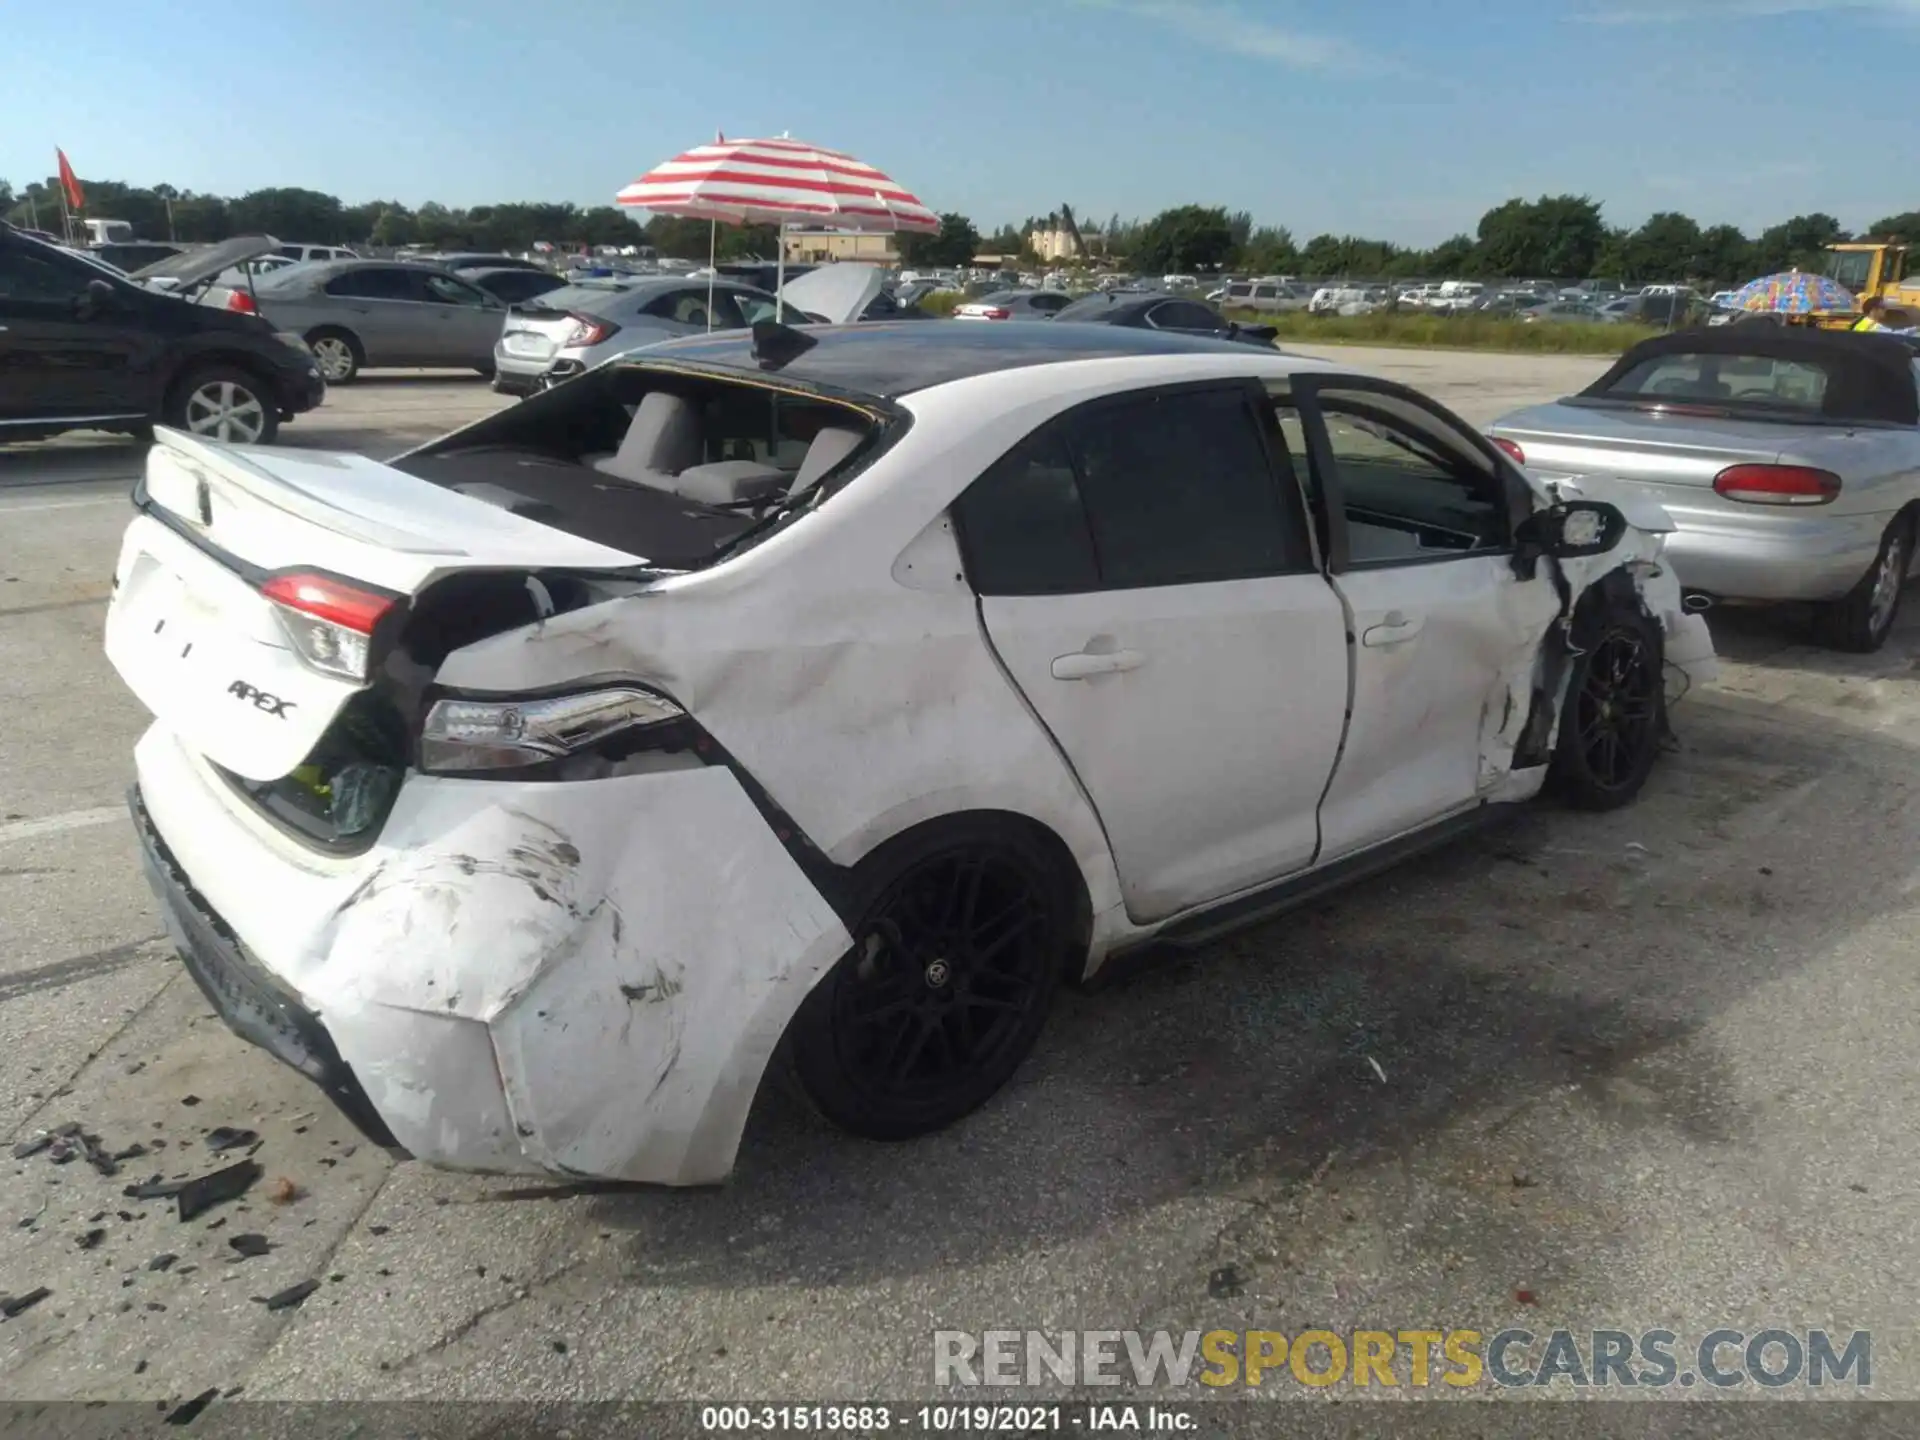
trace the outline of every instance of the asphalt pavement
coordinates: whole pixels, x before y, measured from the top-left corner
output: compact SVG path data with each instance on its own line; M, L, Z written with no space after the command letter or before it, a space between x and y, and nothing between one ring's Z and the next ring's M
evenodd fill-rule
M50 1292L0 1325L0 1398L176 1401L213 1387L257 1399L901 1398L934 1394L931 1332L942 1329L1471 1329L1873 1330L1873 1396L1920 1399L1912 1329L1920 1256L1920 1106L1916 1106L1920 606L1878 656L1816 650L1792 613L1716 612L1724 678L1676 707L1678 741L1636 806L1599 818L1542 806L1497 830L1099 993L1067 995L1035 1056L1001 1097L954 1130L907 1146L868 1145L831 1132L769 1087L729 1185L696 1193L567 1188L438 1173L371 1148L305 1082L229 1035L168 954L120 806L143 713L102 658L99 628L137 449L82 437L0 455L0 1133L12 1145L71 1123L100 1139L0 1161L0 1297ZM285 441L392 453L501 404L480 381L370 376L287 429ZM1605 366L1598 360L1368 350L1342 356L1421 386L1474 421L1576 388ZM128 1196L143 1181L204 1174L250 1154L262 1172L247 1193L183 1223L175 1199ZM314 1292L284 1309L264 1302L308 1279ZM218 1126L255 1134L215 1152Z

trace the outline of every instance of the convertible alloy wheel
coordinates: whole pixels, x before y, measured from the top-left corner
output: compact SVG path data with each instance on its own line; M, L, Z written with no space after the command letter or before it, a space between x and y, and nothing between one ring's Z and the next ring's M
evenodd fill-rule
M185 421L187 430L194 435L226 443L256 443L267 428L266 409L260 397L246 386L230 379L218 379L205 382L190 392L185 403Z
M1589 776L1602 790L1619 790L1636 785L1643 773L1644 757L1656 748L1659 698L1653 657L1641 637L1623 628L1607 631L1592 652L1573 710L1576 726L1576 742L1584 758Z
M904 1139L943 1127L977 1107L1002 1085L1032 1047L1061 978L1068 930L1068 908L1050 865L1017 838L984 837L928 846L890 874L851 931L856 943L803 1007L794 1033L795 1076L816 1107L841 1127L876 1139Z
M1869 624L1873 634L1881 634L1890 627L1897 608L1908 565L1907 538L1903 532L1889 537L1883 548L1873 575L1873 587L1868 609Z

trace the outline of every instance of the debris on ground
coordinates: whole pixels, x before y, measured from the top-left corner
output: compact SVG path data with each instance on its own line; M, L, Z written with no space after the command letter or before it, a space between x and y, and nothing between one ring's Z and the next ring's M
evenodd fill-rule
M1244 1285L1236 1267L1232 1264L1211 1271L1208 1282L1208 1292L1211 1298L1218 1299L1236 1298L1243 1293Z
M257 1233L244 1233L230 1237L228 1243L241 1259L261 1257L270 1253L272 1247L265 1236Z
M146 1267L149 1271L163 1272L169 1269L177 1261L178 1255L171 1253L162 1253L151 1258Z
M218 1388L210 1388L182 1403L164 1417L167 1424L179 1426L190 1424L219 1394Z
M280 1291L269 1297L252 1297L257 1301L264 1304L269 1311L297 1307L319 1288L319 1281L309 1278Z
M382 1236L389 1233L391 1227L384 1225L373 1225L368 1228L370 1235L377 1236Z
M234 1165L187 1182L177 1193L178 1215L181 1221L190 1221L214 1205L239 1198L262 1176L262 1167L254 1161L244 1160Z
M147 1180L123 1187L122 1193L125 1197L135 1199L158 1199L171 1198L179 1194L191 1182L183 1180L168 1181L157 1172Z
M567 1341L559 1339L555 1339L550 1342L551 1347L555 1353L565 1355L568 1351Z
M148 1154L146 1146L138 1142L134 1142L118 1151L113 1152L110 1158L117 1163L124 1162Z
M133 1373L136 1375L142 1374L148 1369L148 1361L143 1358L136 1363Z
M208 1132L205 1138L205 1143L210 1150L217 1151L246 1147L255 1143L259 1138L256 1131L225 1126L219 1126Z
M106 1230L102 1227L93 1227L76 1238L76 1245L83 1250L89 1250L97 1247L106 1236Z
M285 1176L277 1176L268 1185L266 1193L267 1198L271 1203L279 1205L290 1204L302 1197L303 1191L293 1180Z
M180 1102L183 1106L192 1107L199 1105L201 1102L201 1098L194 1094L189 1094L182 1097Z
M15 1144L12 1148L12 1158L17 1159L24 1159L49 1148L54 1143L54 1137L50 1131L41 1130L36 1132L30 1137Z
M1512 1188L1518 1189L1533 1188L1537 1183L1528 1172L1513 1172L1511 1179Z
M1513 1292L1515 1301L1521 1305L1532 1306L1538 1304L1536 1294L1531 1289L1521 1288Z
M1365 1057L1367 1061L1382 1084L1388 1083L1386 1073L1378 1061L1370 1055Z
M50 1296L52 1292L46 1287L40 1287L18 1296L0 1297L0 1317L11 1319L31 1308Z

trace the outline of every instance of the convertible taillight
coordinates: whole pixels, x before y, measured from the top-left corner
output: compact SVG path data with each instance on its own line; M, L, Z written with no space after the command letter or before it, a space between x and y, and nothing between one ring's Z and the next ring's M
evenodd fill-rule
M229 291L224 308L231 312L246 314L258 314L258 308L251 294L244 290L237 289Z
M1510 439L1495 436L1491 442L1517 464L1524 466L1527 462L1524 450L1518 443Z
M1840 493L1841 477L1831 472L1811 467L1771 464L1744 464L1730 467L1718 473L1713 482L1714 491L1724 498L1745 503L1776 505L1817 505L1831 502Z

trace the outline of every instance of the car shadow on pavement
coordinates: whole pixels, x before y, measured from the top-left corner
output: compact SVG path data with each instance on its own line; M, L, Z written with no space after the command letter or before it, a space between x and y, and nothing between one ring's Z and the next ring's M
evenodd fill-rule
M1810 747L1804 724L1766 705L1711 691L1675 717L1681 740L1634 807L1586 816L1543 804L1449 849L1093 995L1065 994L1037 1053L998 1099L951 1131L892 1147L835 1134L772 1083L765 1084L732 1182L721 1191L605 1193L591 1201L596 1224L629 1232L634 1272L669 1287L855 1283L947 1266L1019 1260L1201 1199L1286 1208L1337 1164L1344 1185L1393 1184L1414 1153L1464 1174L1500 1164L1492 1137L1536 1105L1572 1107L1572 1127L1707 1150L1748 1143L1762 1097L1741 1092L1704 1027L1740 998L1819 957L1902 898L1911 862L1881 846L1826 874L1800 857L1801 802L1818 790L1819 812L1873 825L1906 803L1883 777L1912 771L1913 748L1881 734L1840 731ZM1504 1171L1488 1182L1483 1225L1455 1226L1446 1241L1494 1273L1517 1253L1556 1251L1551 1215L1580 1209L1580 1197L1563 1193L1537 1220L1511 1205ZM1561 1189L1606 1183L1563 1141ZM740 1247L739 1237L773 1229L779 1243ZM1586 1258L1605 1282L1603 1244Z

